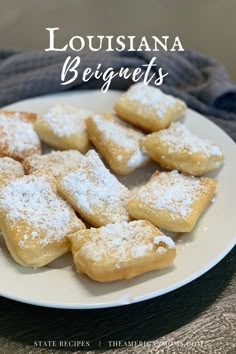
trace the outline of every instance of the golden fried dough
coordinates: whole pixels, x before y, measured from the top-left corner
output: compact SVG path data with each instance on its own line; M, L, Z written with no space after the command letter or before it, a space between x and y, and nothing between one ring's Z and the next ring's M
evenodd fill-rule
M10 182L0 189L0 227L7 246L12 256L16 262L26 267L42 267L70 250L70 247L67 235L85 227L81 220L77 218L73 209L57 194L56 187L56 182L53 177L29 175Z
M191 232L199 217L210 202L215 192L216 182L214 179L204 177L198 178L181 174L176 171L171 172L156 172L147 183L147 184L140 188L137 193L132 196L128 203L128 209L131 215L137 219L144 219L148 220L158 227L171 231L178 232Z
M166 236L150 223L148 221L141 220L137 221L110 224L98 229L93 228L88 230L82 230L69 236L74 261L77 271L99 282L110 282L122 279L128 279L150 271L167 267L171 265L176 255L175 245L171 238Z
M139 167L140 167L147 163L149 159L142 151L140 147L140 142L143 138L144 134L134 129L130 126L124 125L124 122L120 121L118 118L111 114L96 114L87 119L87 124L88 134L90 140L105 159L111 169L117 174L126 175L132 172Z
M87 110L76 108L67 104L59 103L54 106L50 109L43 115L39 116L35 124L35 129L39 135L42 141L55 148L61 150L74 149L78 150L83 153L87 152L89 145L89 143L86 126L86 119L90 116L91 112Z
M148 132L153 132L168 127L170 123L180 118L186 112L186 106L183 101L172 96L164 94L159 88L146 85L142 83L137 83L130 87L128 91L121 95L115 104L114 108L119 117L135 126L136 126Z
M110 223L129 220L129 214L127 208L127 203L129 196L129 192L127 188L118 181L116 177L111 174L108 169L106 169L96 152L92 150L87 153L87 154L78 168L66 174L61 178L59 180L58 184L59 192L85 220L97 227Z
M41 154L41 147L39 138L37 134L33 129L33 125L36 119L36 114L32 113L23 112L19 112L0 110L0 156L7 156L17 160L21 161L33 154Z
M222 152L218 146L205 139L203 139L194 135L181 123L172 123L172 125L167 129L156 132L146 136L142 143L144 149L149 156L163 167L172 170L178 170L184 173L197 176L201 175L218 168L223 164L224 157Z

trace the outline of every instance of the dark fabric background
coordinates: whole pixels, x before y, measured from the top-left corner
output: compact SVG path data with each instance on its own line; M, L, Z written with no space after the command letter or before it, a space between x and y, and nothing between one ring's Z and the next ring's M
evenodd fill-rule
M236 85L231 82L223 66L215 61L203 55L188 50L183 52L176 53L140 52L78 52L81 61L77 80L68 85L61 85L60 81L62 66L67 56L76 54L65 52L22 52L14 50L0 50L0 107L26 98L73 89L99 89L103 84L103 80L92 80L84 84L81 78L81 74L87 66L96 71L97 63L102 63L102 71L112 66L116 72L122 67L127 67L132 70L149 62L154 55L157 59L157 66L152 68L158 72L159 67L170 74L164 78L164 83L161 87L165 92L180 97L187 103L189 107L207 116L230 134L232 138L236 140ZM126 89L132 84L131 80L115 77L111 84L111 89L117 89L122 90Z

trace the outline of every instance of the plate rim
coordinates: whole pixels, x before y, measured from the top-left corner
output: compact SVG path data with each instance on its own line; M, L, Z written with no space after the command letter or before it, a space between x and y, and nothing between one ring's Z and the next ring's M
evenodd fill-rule
M209 264L204 267L202 267L200 271L195 273L191 276L187 277L183 280L173 285L163 289L156 292L148 293L150 294L137 297L132 301L108 302L103 302L84 304L73 303L57 302L43 301L43 302L25 299L5 293L0 291L0 296L5 298L11 300L25 304L42 307L49 308L75 310L89 310L110 308L130 305L150 300L164 295L181 288L199 278L205 274L213 268L225 258L235 246L235 242L233 239L228 248L223 252Z
M64 309L73 310L71 309L84 310L89 310L125 306L145 301L159 297L178 289L186 285L200 277L217 265L234 247L236 243L236 236L233 235L231 240L221 253L210 262L204 266L198 271L180 281L178 281L172 285L145 295L141 295L134 298L130 302L128 296L123 301L115 300L117 301L89 303L85 304L71 302L67 303L62 301L55 301L57 302L33 300L13 295L3 291L0 289L0 296L4 297L11 300L26 304L49 308ZM84 90L66 91L48 94L32 97L14 102L5 106L1 107L2 110L9 109L14 105L27 103L34 100L44 99L62 96L76 96L91 93L95 94L102 92L99 90L92 90ZM236 150L236 144L232 138L218 125L202 114L188 107L188 111L189 111L200 116L214 126L214 128L228 140L232 145L232 142ZM107 93L121 92L123 90L109 90Z

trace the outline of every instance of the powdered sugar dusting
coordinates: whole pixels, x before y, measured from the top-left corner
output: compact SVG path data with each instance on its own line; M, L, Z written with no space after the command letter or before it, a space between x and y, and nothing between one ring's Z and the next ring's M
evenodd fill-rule
M105 167L95 151L91 150L81 162L80 167L75 171L69 173L60 180L60 185L63 190L71 195L78 208L89 214L94 214L95 210L99 210L99 212L111 222L129 219L127 208L127 201L129 196L128 189L119 182Z
M79 151L75 150L67 150L63 151L54 151L48 154L42 155L33 155L28 158L23 162L26 168L28 173L32 173L36 171L45 170L51 173L54 177L58 177L65 173L69 170L78 166L84 157Z
M148 252L148 251L152 251L153 249L153 244L149 243L149 244L142 245L138 245L134 246L134 248L132 250L131 254L133 258L137 258L145 256Z
M116 263L116 268L119 268L119 263L126 262L130 259L137 258L141 258L153 252L157 252L159 247L169 249L169 244L174 244L172 240L168 237L166 237L156 228L156 236L163 237L161 246L157 243L154 242L154 238L155 234L152 225L142 220L136 220L138 221L116 223L107 225L98 229L89 229L90 236L88 241L84 244L80 250L79 255L91 260L94 262L99 262L104 258L108 261ZM113 241L119 239L119 244Z
M177 217L187 217L192 211L192 206L194 201L200 198L201 194L207 192L209 186L201 184L201 179L196 178L191 176L186 176L177 172L176 170L171 172L163 172L153 176L149 182L144 186L140 188L138 192L136 197L141 203L145 203L151 207L155 209L164 210L168 211L173 219Z
M22 240L19 241L20 247L24 247L26 241L29 239L33 240L41 234L45 236L40 238L40 242L43 246L54 240L59 241L65 237L69 232L73 232L74 227L79 225L79 221L76 217L72 217L72 211L66 202L60 198L58 196L45 176L36 176L30 175L11 182L5 187L0 190L0 209L7 213L7 218L13 223L18 221L19 223L23 221L30 226L26 230Z
M139 166L143 163L149 159L141 150L139 143L140 140L144 138L144 134L141 132L129 127L125 126L118 118L114 117L110 119L107 119L102 116L97 114L91 117L98 130L102 135L104 140L104 144L112 142L118 146L118 148L123 149L128 153L130 153L130 158L128 162L128 166L134 168ZM121 161L123 156L117 155L117 161ZM112 153L112 148L110 150ZM116 154L116 151L113 152Z
M176 104L176 100L173 96L165 94L158 88L156 87L148 86L143 83L138 83L130 87L126 94L128 99L133 100L131 101L136 101L142 105L144 105L148 107L150 107L155 110L156 113L158 118L162 119L171 107L172 109Z
M54 106L46 113L40 119L44 120L58 137L67 137L77 133L82 133L86 131L86 125L85 121L92 113L88 110L76 108L67 104L63 103L59 103Z
M21 163L11 158L7 157L4 157L0 158L0 179L3 178L14 178L21 177L24 175L24 171L23 167Z
M148 160L147 154L146 156L139 147L133 155L132 155L128 161L128 166L131 167L135 168L143 164L144 162Z
M91 117L97 128L102 134L105 139L109 141L110 140L114 141L118 145L119 145L125 149L130 150L136 150L138 140L144 137L144 134L132 128L128 128L121 123L119 123L119 119L114 117L113 119L107 119L100 115L96 114Z
M219 147L215 145L209 141L205 139L198 137L190 132L185 126L185 125L178 122L172 123L170 127L157 133L160 138L161 142L168 147L168 153L182 152L186 152L190 154L201 153L207 156L207 157L212 155L217 156L222 156L222 153Z
M166 253L167 252L166 248L165 248L161 246L157 248L157 253L162 254Z
M31 123L20 119L19 114L14 114L11 116L5 116L3 112L0 115L0 145L2 150L6 150L6 152L10 155L16 154L21 159L25 158L25 154L31 154L38 151L40 147L40 141L38 136L34 130Z
M173 248L175 247L175 243L174 242L170 237L164 236L156 236L153 241L155 243L153 244L158 244L162 242L166 244L168 247L169 248Z

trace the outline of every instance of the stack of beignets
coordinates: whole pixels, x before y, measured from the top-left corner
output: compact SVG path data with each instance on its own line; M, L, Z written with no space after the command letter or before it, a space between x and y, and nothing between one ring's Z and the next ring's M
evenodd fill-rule
M110 113L95 113L63 103L57 104L36 119L36 115L31 113L0 111L0 183L0 227L9 250L15 261L25 267L41 267L71 250L77 271L99 282L107 282L130 278L146 272L170 266L176 255L176 248L173 240L157 228L175 232L190 232L215 193L216 181L208 177L198 177L221 166L224 159L223 154L218 146L191 133L183 123L176 122L187 110L184 102L172 96L164 94L160 89L139 83L130 87L128 91L120 96L114 107L118 117ZM111 170L117 174L127 175L142 167L152 159L166 171L156 171L147 183L133 191L124 186L103 163L102 158ZM58 151L41 155L40 139ZM92 149L88 151L90 142L102 156ZM87 228L81 219L85 220Z

